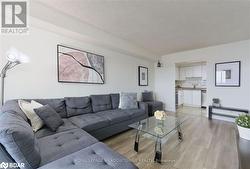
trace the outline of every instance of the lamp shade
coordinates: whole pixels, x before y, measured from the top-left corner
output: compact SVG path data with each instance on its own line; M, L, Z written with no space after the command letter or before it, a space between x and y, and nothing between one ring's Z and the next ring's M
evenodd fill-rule
M7 52L6 54L7 58L8 61L12 62L27 63L29 62L29 57L24 54L16 49L14 48L10 48Z

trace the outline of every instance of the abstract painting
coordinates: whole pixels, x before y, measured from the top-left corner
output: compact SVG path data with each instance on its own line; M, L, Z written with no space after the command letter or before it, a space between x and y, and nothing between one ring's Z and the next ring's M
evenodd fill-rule
M69 47L61 45L57 45L57 49L58 75L58 82L71 83L83 83L100 84L104 84L104 57L100 55Z
M138 67L138 80L139 86L148 86L148 68L147 67L139 66Z
M216 63L215 66L215 86L220 87L239 87L240 85L240 78L241 66L241 62L239 61L233 61L231 62Z

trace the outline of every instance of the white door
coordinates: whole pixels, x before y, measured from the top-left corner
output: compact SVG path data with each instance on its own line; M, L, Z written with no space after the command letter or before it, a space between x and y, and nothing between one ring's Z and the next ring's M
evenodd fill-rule
M201 90L193 90L192 95L193 93L192 102L193 106L197 107L201 107Z

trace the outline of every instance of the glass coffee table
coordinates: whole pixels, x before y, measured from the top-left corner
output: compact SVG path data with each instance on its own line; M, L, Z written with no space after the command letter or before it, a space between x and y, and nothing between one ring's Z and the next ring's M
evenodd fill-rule
M161 163L162 153L162 139L166 138L166 137L170 136L170 133L177 132L178 132L178 137L179 141L182 141L183 137L181 126L182 125L184 121L188 119L186 116L177 117L168 115L162 120L158 120L153 116L140 121L129 125L129 127L130 127L137 130L135 138L134 149L137 153L139 150L139 141L141 133L141 132L146 133L152 136L152 138L155 138L155 154L154 161L160 163Z

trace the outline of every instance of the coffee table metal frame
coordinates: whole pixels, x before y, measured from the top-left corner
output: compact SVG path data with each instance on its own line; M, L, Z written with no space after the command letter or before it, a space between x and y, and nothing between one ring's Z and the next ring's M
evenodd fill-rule
M185 120L181 123L178 119L177 117L176 120L176 125L171 132L170 132L163 137L159 136L161 135L153 136L156 137L155 144L155 152L154 161L160 163L162 162L162 140L163 138L168 136L168 134L173 132L176 131L178 132L178 139L180 142L183 141L183 134L181 129L181 125ZM139 144L141 133L143 130L142 131L143 124L139 120L137 130L135 138L134 146L134 150L137 152L139 152Z

